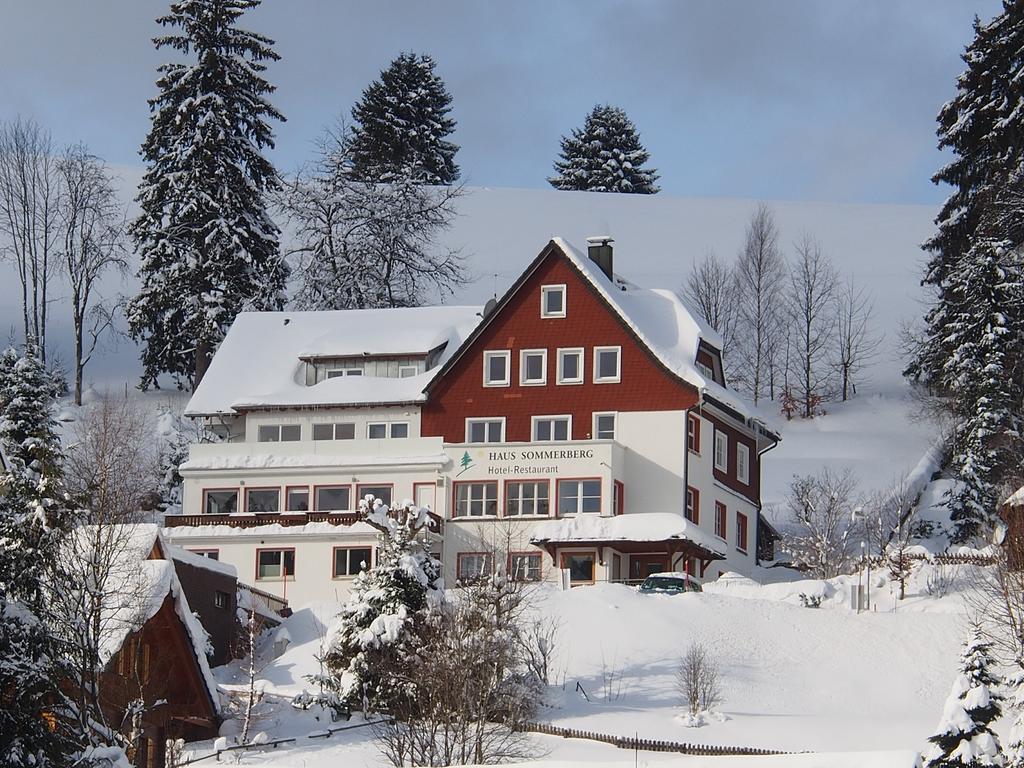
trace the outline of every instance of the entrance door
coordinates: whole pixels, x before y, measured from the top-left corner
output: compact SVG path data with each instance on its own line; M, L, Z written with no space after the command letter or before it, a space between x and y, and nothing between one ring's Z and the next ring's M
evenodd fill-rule
M641 580L654 573L664 572L668 570L668 555L632 555L630 558L630 580Z

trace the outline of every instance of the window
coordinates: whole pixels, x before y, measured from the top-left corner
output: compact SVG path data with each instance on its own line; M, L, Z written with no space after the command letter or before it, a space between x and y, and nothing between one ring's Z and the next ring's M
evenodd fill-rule
M247 512L254 513L261 513L276 512L280 511L280 489L275 488L273 489L249 489L246 493Z
M351 511L353 508L351 502L351 490L349 486L317 486L315 489L315 495L316 509L319 511Z
M699 490L688 486L686 493L686 499L685 516L687 520L699 525L700 508L699 507Z
M562 568L568 570L570 574L570 583L577 584L594 583L595 578L595 555L592 553L563 553L561 558Z
M375 499L379 500L384 504L390 506L392 502L392 493L393 489L392 485L359 485L357 487L359 500L364 499L371 494Z
M344 368L342 369L331 369L326 371L326 375L327 379L345 376L362 376L364 372L362 368Z
M715 501L715 534L724 540L727 539L727 509L725 504Z
M280 580L290 577L294 578L295 570L295 549L280 549L272 550L266 549L257 551L257 580Z
M583 384L584 350L580 348L573 348L569 349L558 349L558 359L557 384Z
M744 484L749 484L749 449L747 445L737 442L736 469L737 477L740 482Z
M229 593L219 590L215 590L214 595L214 606L219 609L229 609L231 602Z
M286 488L286 511L291 512L305 512L309 510L309 488L304 486L302 487L294 487Z
M612 383L620 381L620 365L621 347L594 347L594 383Z
M624 485L620 480L615 480L613 483L613 513L616 515L624 514Z
M506 482L505 489L506 515L510 516L549 515L549 481L543 481L526 481Z
M687 432L687 445L689 450L694 453L699 454L701 449L700 443L701 429L701 421L699 416L691 413L688 417Z
M455 483L455 504L454 513L455 517L478 516L496 516L498 508L497 504L498 486L497 482L476 482L472 483Z
M601 513L601 481L597 479L586 479L584 480L561 480L557 481L558 491L558 515L569 515L579 513Z
M368 423L367 428L367 435L368 439L384 439L388 438L397 439L407 438L409 435L409 424L406 422L380 422L376 423Z
M719 471L728 472L728 436L716 428L715 433L714 468Z
M566 286L564 285L552 285L542 286L541 291L541 317L546 318L559 318L566 317Z
M398 377L400 378L415 377L418 373L418 367L415 365L403 365L398 367Z
M190 549L189 551L194 554L214 560L219 560L219 550L215 549Z
M406 422L392 422L389 426L389 436L393 439L403 439L409 437L409 424Z
M466 443L496 443L503 442L504 438L505 418L496 419L466 419Z
M701 374L708 379L715 382L714 369L701 360L699 358L696 362L696 366Z
M508 573L511 580L519 582L528 581L540 581L542 573L542 555L538 552L514 552L509 555Z
M368 423L367 428L367 435L368 439L386 439L388 427L387 423Z
M205 497L204 510L206 514L229 514L237 512L238 492L235 488L231 490L209 490L205 491Z
M549 417L533 417L533 441L568 441L571 436L571 416L551 416Z
M339 423L322 423L313 425L313 441L326 440L349 440L355 438L355 424L351 422L343 422Z
M616 413L595 413L593 416L593 435L594 439L615 439L616 417Z
M492 387L510 386L510 365L511 351L505 350L503 351L485 351L483 355L483 385Z
M372 550L368 547L356 547L352 548L336 547L334 550L333 577L336 578L356 575L365 568L370 568L372 563Z
M258 442L276 442L299 441L301 437L301 429L300 425L260 425L258 428Z
M736 546L739 551L743 552L747 552L748 539L747 534L747 527L748 519L746 515L740 512L736 512Z
M463 582L469 582L477 580L484 576L489 575L491 571L491 558L489 553L458 553L457 558L457 580Z
M541 385L546 384L546 374L547 350L522 350L520 357L520 384L524 386Z

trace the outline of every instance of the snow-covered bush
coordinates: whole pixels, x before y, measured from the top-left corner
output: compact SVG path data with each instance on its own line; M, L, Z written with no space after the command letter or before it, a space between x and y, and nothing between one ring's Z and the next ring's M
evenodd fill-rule
M801 592L798 597L802 607L814 609L820 608L824 596L821 594L809 594Z
M696 642L691 645L681 660L677 675L677 688L683 699L689 715L694 716L711 711L721 700L721 692L718 664L705 646Z

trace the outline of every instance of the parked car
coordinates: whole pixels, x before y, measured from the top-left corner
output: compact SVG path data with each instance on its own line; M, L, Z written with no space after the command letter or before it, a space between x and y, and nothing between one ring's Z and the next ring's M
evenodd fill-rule
M667 572L649 575L637 589L640 593L680 594L686 592L702 592L702 587L697 580L685 573L677 572Z

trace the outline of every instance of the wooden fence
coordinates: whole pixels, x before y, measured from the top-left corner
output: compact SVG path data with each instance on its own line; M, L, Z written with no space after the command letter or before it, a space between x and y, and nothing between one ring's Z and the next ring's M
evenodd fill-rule
M565 728L544 723L529 723L523 726L523 730L538 733L566 738L583 739L609 744L621 749L676 753L699 756L762 756L792 754L792 752L755 748L692 744L670 741L643 739L632 737L624 737L570 728Z

